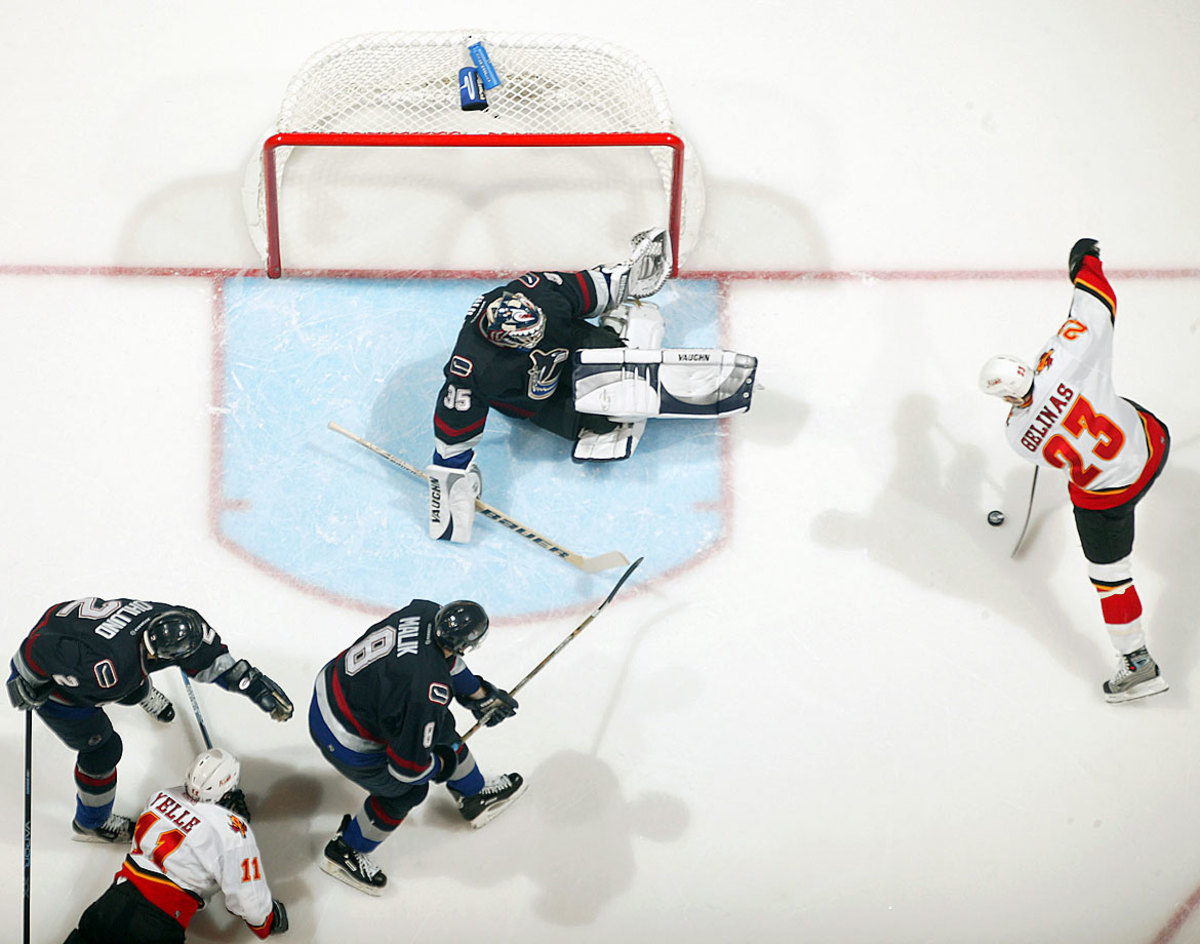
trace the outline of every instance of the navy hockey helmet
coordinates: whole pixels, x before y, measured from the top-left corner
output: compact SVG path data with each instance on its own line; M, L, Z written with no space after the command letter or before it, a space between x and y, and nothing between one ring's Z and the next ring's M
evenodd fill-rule
M434 618L434 636L439 645L452 652L460 655L481 643L489 628L489 618L481 605L473 601L465 600L456 600L441 606Z
M162 660L174 660L187 658L202 645L205 625L197 612L183 609L170 609L155 615L148 622L143 632L143 641L148 655L152 658Z
M529 351L542 340L546 329L546 317L543 311L523 294L506 291L487 305L479 321L479 328L483 336L490 342L499 346Z

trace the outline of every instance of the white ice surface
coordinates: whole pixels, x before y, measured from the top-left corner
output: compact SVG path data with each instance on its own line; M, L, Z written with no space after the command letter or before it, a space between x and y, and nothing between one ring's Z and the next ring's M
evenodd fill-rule
M289 905L292 941L756 941L1049 944L1189 941L1200 934L1200 719L1195 715L1200 404L1193 381L1200 351L1200 185L1200 16L1194 3L708 2L657 12L630 0L575 7L541 0L505 7L468 0L446 9L359 1L222 3L5 4L0 13L6 144L0 151L0 318L6 407L3 628L12 649L49 603L82 595L133 595L193 604L304 705L315 669L365 625L363 614L302 592L225 550L210 531L212 297L207 278L159 274L164 267L257 267L240 215L241 172L297 64L332 39L367 31L472 27L584 33L628 46L653 64L704 163L709 187L705 237L688 264L696 270L807 270L836 277L731 282L727 344L762 358L754 411L729 423L732 526L721 551L671 579L631 589L528 688L521 715L472 743L483 764L527 774L529 794L485 831L465 831L435 794L377 854L393 883L383 900L368 899L320 874L314 863L328 832L360 796L321 764L300 717L282 727L232 695L200 689L208 726L242 758L272 888ZM1121 304L1116 356L1118 388L1156 411L1173 430L1172 462L1139 512L1135 567L1153 646L1172 691L1143 703L1113 708L1098 693L1112 662L1060 483L1042 483L1028 554L1008 560L1031 475L1001 442L1003 408L975 391L977 365L991 352L1033 353L1066 309L1066 249L1079 235L1097 236ZM33 941L59 942L120 864L118 851L69 841L72 756L36 723L33 750ZM200 745L180 684L164 680L183 717L165 733L132 708L112 711L126 744L117 808L125 812L179 773ZM22 718L1 710L0 912L9 918L1 939L18 941L22 898ZM474 663L493 680L517 679L587 613L508 628ZM251 940L217 902L191 926L192 941ZM1010 514L1003 529L984 524L994 506Z

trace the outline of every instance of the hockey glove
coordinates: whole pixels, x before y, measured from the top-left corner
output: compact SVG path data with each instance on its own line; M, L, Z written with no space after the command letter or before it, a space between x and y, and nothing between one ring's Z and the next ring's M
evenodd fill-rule
M226 792L220 799L217 804L227 809L232 813L247 822L251 822L251 814L243 791L239 787Z
M491 727L514 715L518 707L518 703L508 692L496 687L482 677L477 677L484 692L482 698L469 700L468 706L477 720L485 721L486 726Z
M436 540L447 540L458 543L468 543L471 536L475 512L475 502L482 492L481 474L477 465L472 461L463 469L445 466L435 462L426 468L429 490L429 519L430 537Z
M252 666L245 660L240 660L220 677L220 682L227 690L236 691L247 696L276 721L286 721L292 716L294 708L292 702L275 682Z
M6 684L11 703L15 709L26 711L40 708L48 699L53 689L53 683L49 682L34 684L29 682L21 676L14 673L9 679Z
M289 925L287 913L284 905L281 901L272 899L272 919L269 931L267 936L285 933L288 929Z
M1100 253L1097 241L1092 238L1081 238L1072 247L1069 254L1069 279L1074 282L1082 265L1084 258L1089 256L1099 259Z
M457 754L450 745L439 744L432 747L432 752L438 764L438 768L432 779L436 783L444 783L450 779L457 767Z

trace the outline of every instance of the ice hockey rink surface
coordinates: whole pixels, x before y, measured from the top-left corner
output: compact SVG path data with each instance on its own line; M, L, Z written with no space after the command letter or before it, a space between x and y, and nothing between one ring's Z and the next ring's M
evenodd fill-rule
M1179 944L1200 939L1200 569L1200 226L1200 11L1180 0L984 4L712 2L657 12L640 3L411 6L370 2L169 5L119 1L56 11L13 2L0 9L0 60L8 135L0 156L0 322L6 365L3 633L10 653L50 603L85 596L131 596L191 605L294 698L297 717L279 726L245 700L205 685L196 689L213 739L239 755L269 882L290 912L289 941L693 942L800 941L823 944ZM472 597L495 609L496 627L469 663L500 686L515 683L595 608L621 572L587 576L483 520L470 547L446 548L424 539L420 487L324 424L331 420L427 461L433 389L420 390L470 300L510 249L468 225L516 189L510 180L472 177L459 231L438 227L437 244L463 278L364 278L353 259L267 285L241 215L244 171L298 65L333 39L373 31L460 28L583 34L624 46L651 64L704 168L707 206L700 240L663 296L669 343L724 346L761 359L753 410L715 426L653 424L632 460L606 469L577 468L546 438L497 418L480 453L487 500L586 555L617 549L646 561L610 606L521 693L519 715L470 743L485 773L522 772L529 792L484 831L466 829L439 788L374 855L391 880L383 898L362 896L319 871L320 848L362 795L318 757L303 720L315 672L380 614L418 597ZM1067 313L1066 252L1079 236L1097 237L1119 303L1114 366L1118 391L1154 410L1172 429L1171 462L1139 510L1134 565L1152 647L1171 691L1136 704L1107 706L1099 689L1114 665L1060 481L1040 482L1025 552L1011 559L1033 473L1003 443L1004 406L977 392L978 367L990 353L1034 354ZM35 719L32 757L32 941L60 942L120 866L121 850L70 841L73 756ZM132 816L151 791L176 782L202 743L178 677L155 676L180 715L162 730L134 707L109 709L125 744L116 811ZM19 941L23 891L24 719L0 710L0 909L4 940ZM619 259L621 243L575 231L549 201L536 219L580 268ZM252 941L218 897L189 927L189 942ZM412 216L360 235L384 255L427 243Z

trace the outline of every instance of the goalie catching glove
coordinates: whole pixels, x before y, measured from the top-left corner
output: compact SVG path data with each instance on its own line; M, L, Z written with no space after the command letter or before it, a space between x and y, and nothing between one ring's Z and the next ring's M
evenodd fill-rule
M471 458L473 452L467 452L465 465L458 468L442 464L440 456L435 453L434 462L426 468L429 491L429 536L436 540L447 540L459 543L470 542L475 512L475 503L482 490L481 472Z
M667 233L663 228L645 230L632 238L630 258L626 261L612 266L600 266L599 270L607 280L609 296L607 303L602 306L602 310L609 311L619 306L631 298L639 299L648 297L661 289L666 280L669 250Z

